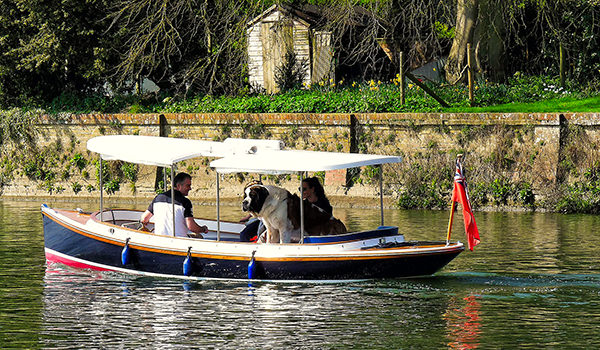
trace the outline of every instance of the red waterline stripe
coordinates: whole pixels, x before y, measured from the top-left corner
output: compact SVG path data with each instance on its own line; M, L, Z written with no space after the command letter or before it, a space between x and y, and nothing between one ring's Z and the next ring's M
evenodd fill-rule
M53 254L49 252L45 252L46 259L48 263L61 263L72 267L84 269L92 269L98 271L112 271L114 270L102 268L77 261L72 260Z

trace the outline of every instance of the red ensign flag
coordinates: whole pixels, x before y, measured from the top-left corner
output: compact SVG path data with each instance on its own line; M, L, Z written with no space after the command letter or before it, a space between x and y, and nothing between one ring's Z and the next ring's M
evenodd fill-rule
M465 228L468 242L468 248L472 251L475 246L480 243L480 239L478 229L472 212L468 194L467 186L465 180L462 165L458 159L456 165L456 171L454 181L454 187L452 195L452 201L460 203L462 205Z

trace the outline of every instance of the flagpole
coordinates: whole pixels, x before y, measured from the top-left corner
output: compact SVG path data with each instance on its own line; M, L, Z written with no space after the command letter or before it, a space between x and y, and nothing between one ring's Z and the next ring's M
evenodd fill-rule
M453 224L453 218L456 207L456 202L454 201L452 201L450 216L448 226L447 234L446 245L448 245L450 240L452 226Z
M454 190L456 190L456 183L452 182L454 183L454 188L451 201L452 201L451 208L450 216L448 226L446 243L448 246L450 239L451 235L451 231L453 222L453 218L456 207L456 201L453 200L454 196ZM459 154L458 153L456 162L457 168L460 167L462 168L461 163L463 155L464 154ZM455 180L456 182L456 177Z

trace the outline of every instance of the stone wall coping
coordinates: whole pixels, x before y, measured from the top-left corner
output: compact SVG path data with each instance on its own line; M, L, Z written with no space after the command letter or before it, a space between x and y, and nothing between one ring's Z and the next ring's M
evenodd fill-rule
M361 124L372 125L424 126L431 125L489 125L501 123L508 125L547 125L555 126L559 124L559 119L561 115L574 124L589 125L600 125L600 113L591 112L587 113L324 113L320 114L314 113L163 113L131 114L127 113L105 114L80 114L68 113L56 115L44 115L40 124L45 125L67 124L72 125L157 125L162 114L170 125L209 125L232 124L296 125L349 126L353 117Z

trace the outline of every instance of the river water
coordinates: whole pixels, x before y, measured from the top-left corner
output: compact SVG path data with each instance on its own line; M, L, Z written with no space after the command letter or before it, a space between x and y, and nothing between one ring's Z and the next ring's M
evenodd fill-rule
M0 200L0 348L81 348L322 349L425 349L600 348L600 216L539 213L475 213L483 242L472 252L466 251L433 277L332 284L293 284L259 283L250 287L244 282L183 282L179 280L144 278L71 269L59 265L45 266L42 224L38 202L20 202ZM444 240L448 217L446 212L385 210L386 224L397 224L409 240ZM379 210L335 209L334 213L352 229L368 228L379 223ZM461 216L457 214L452 238L464 241ZM237 207L222 208L224 218L232 220L243 216ZM215 207L195 207L195 215L214 218ZM49 205L68 208L75 205L61 202Z

